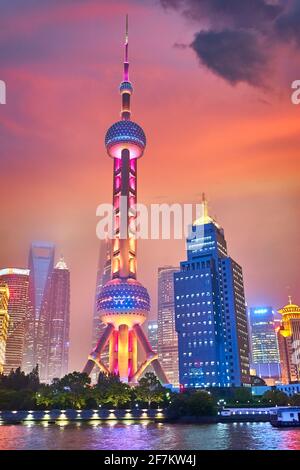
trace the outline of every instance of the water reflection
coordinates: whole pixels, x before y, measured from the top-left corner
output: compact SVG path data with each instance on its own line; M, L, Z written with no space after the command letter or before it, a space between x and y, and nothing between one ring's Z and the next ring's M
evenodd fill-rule
M269 423L223 423L207 425L180 425L161 423L156 424L145 420L141 423L110 421L106 423L99 421L94 421L89 424L80 422L72 423L61 420L58 425L45 423L37 424L29 422L24 425L1 425L0 430L0 449L103 449L108 450L127 449L164 450L168 449L191 450L220 449L247 449L251 450L258 449L267 450L300 449L300 429L273 429Z

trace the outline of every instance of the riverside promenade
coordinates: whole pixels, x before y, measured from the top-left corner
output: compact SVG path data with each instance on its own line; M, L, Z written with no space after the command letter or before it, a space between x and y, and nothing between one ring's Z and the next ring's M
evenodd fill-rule
M193 424L237 422L270 422L270 415L275 408L247 408L231 409L225 416L221 409L216 416L201 417L185 416L178 419L170 419L166 411L161 409L95 409L83 410L69 409L63 410L59 409L45 410L22 410L0 411L0 424L20 424L30 422L38 422L57 423L65 421L83 421L87 422L94 421L143 421L189 423Z

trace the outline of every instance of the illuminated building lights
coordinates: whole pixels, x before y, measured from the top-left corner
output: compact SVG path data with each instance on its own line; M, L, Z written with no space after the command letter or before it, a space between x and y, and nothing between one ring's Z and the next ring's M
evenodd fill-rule
M29 300L28 296L29 290L29 270L12 268L0 269L0 373L4 373L4 375L8 375L12 369L14 370L22 366L26 331L26 319L29 313Z
M136 123L131 120L130 102L133 88L129 78L128 45L128 19L126 19L125 53L123 79L120 88L122 106L121 111L121 119L113 124L108 130L105 137L105 144L107 153L113 160L113 202L114 212L113 217L115 238L111 242L111 274L110 279L100 290L97 300L97 312L102 323L106 325L96 346L91 353L84 369L84 373L90 374L95 365L106 374L110 373L117 374L123 382L132 384L136 383L147 366L151 363L161 382L169 383L160 365L157 356L152 349L141 327L150 311L150 299L147 290L136 278L136 241L130 232L130 228L136 219L137 213L133 209L137 201L136 193L137 185L137 159L142 158L146 145L146 137L142 128ZM109 367L103 364L100 357L108 344L109 346ZM138 368L138 343L144 351L146 359ZM126 198L125 208L122 202L122 198ZM116 417L111 410L109 417Z
M287 384L300 381L300 370L297 358L297 354L294 353L295 345L300 342L300 306L292 303L291 297L289 297L289 303L284 307L278 311L282 316L280 327L277 330L277 336L280 356L281 370L281 381L283 384Z

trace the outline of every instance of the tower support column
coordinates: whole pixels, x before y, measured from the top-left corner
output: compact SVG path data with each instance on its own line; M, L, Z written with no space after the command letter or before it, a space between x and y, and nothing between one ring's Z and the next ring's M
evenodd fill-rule
M128 337L128 326L124 324L119 326L118 339L118 365L120 380L124 382L128 382L128 358L129 354L128 348L129 344Z
M114 330L110 338L109 347L109 370L111 374L115 374L118 369L117 367L118 361L118 354L117 350L118 346L118 331Z
M129 333L129 366L128 371L129 379L136 373L137 367L137 338L135 333L134 330L130 330Z

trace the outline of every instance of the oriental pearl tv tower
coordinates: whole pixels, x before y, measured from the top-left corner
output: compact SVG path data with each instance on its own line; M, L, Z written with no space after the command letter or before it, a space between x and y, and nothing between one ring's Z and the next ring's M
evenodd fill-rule
M105 143L108 155L113 159L113 211L114 231L111 243L111 278L103 287L97 299L97 308L99 317L106 327L95 348L90 355L83 371L89 375L96 364L103 373L119 375L121 381L131 384L135 384L150 363L161 383L169 383L158 360L157 355L152 349L141 327L146 319L150 309L150 299L146 288L136 280L136 239L130 228L136 219L137 183L137 160L143 155L146 144L146 138L143 129L131 119L130 101L133 90L132 84L129 79L128 44L128 15L126 17L125 54L123 80L120 86L120 92L122 99L121 120L113 124L108 130L105 137ZM101 360L101 354L109 342L109 363L108 368ZM145 354L145 361L138 367L138 343Z

